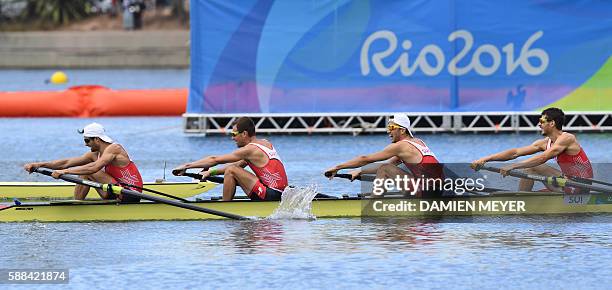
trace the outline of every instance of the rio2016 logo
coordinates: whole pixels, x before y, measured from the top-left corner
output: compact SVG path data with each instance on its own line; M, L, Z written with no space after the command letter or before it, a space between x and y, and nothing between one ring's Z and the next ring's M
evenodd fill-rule
M419 53L414 62L410 64L409 50L413 43L409 40L403 40L401 44L403 51L395 62L388 68L382 61L394 53L398 45L398 40L394 32L387 30L380 30L369 35L362 46L360 56L361 73L364 77L371 73L370 63L378 74L385 76L389 76L395 73L398 69L403 76L412 76L419 68L426 76L436 76L445 68L446 58L441 48L433 44L426 45ZM473 46L475 40L468 30L458 30L451 33L448 37L449 43L458 39L464 39L464 46L448 63L447 69L448 73L454 76L462 76L473 70L479 75L486 76L494 74L502 64L502 56L499 49L491 44L484 44L475 49L469 64L461 67L456 66L468 55ZM514 52L514 43L508 43L501 49L505 55L505 73L510 76L519 66L526 74L534 76L542 74L549 65L549 55L544 49L536 48L531 48L535 41L543 36L543 31L537 31L530 36L521 48L519 56L515 59ZM374 52L370 51L372 43L378 40L385 40L389 46L383 51ZM485 65L480 60L482 55L489 55L492 60L490 64ZM534 65L529 61L533 58L539 59L539 64ZM428 55L434 59L433 63L428 62Z

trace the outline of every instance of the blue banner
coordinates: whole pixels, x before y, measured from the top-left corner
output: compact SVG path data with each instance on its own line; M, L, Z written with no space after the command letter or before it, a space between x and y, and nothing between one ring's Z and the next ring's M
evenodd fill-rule
M389 112L513 111L535 110L554 103L568 109L598 110L612 108L612 64L610 52L612 45L612 1L493 1L483 0L461 1L402 1L374 0L366 1L330 0L254 1L194 0L191 5L191 82L187 113Z

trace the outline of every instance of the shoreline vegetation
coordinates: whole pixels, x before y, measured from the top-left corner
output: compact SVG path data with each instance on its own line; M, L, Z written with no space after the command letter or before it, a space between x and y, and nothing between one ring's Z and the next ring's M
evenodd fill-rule
M114 1L84 0L49 0L45 1L33 0L0 0L0 32L51 31L89 31L124 30L123 21L123 10L120 0ZM189 30L189 0L143 0L146 7L142 14L142 30Z

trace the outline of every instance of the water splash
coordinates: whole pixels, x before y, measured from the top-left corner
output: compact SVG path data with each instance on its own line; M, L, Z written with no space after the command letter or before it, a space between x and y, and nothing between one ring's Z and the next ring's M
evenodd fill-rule
M282 195L280 204L277 208L267 219L315 219L316 217L312 212L312 201L317 193L317 185L313 184L305 187L290 187L286 188Z

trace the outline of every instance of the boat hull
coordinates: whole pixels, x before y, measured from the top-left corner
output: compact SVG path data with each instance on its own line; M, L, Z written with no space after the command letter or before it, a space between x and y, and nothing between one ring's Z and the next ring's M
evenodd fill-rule
M408 201L419 203L448 202L501 203L508 202L524 202L524 211L504 210L493 207L469 211L459 209L451 210L384 211L380 212L374 210L374 203L382 200L353 198L337 199L320 199L312 202L312 213L319 218L387 216L409 216L418 217L441 216L520 215L571 214L596 213L612 213L612 195L593 195L565 196L561 194L543 194L533 193L529 194L513 193L484 197L469 197L433 199L383 199L385 204L396 204ZM31 221L52 222L120 221L169 220L198 220L221 219L225 218L208 214L157 203L145 202L134 204L120 204L105 202L86 202L35 203L16 206L10 206L0 209L0 222L27 222ZM192 202L192 204L202 207L249 217L266 217L272 214L279 204L273 201L257 202L242 200L229 202L213 201Z
M44 199L73 199L75 184L66 182L0 182L0 199L9 200L14 198L39 200ZM216 183L206 182L167 182L163 183L145 183L143 187L149 189L184 198L197 195L207 191L215 187ZM86 198L101 198L96 190L91 188Z

